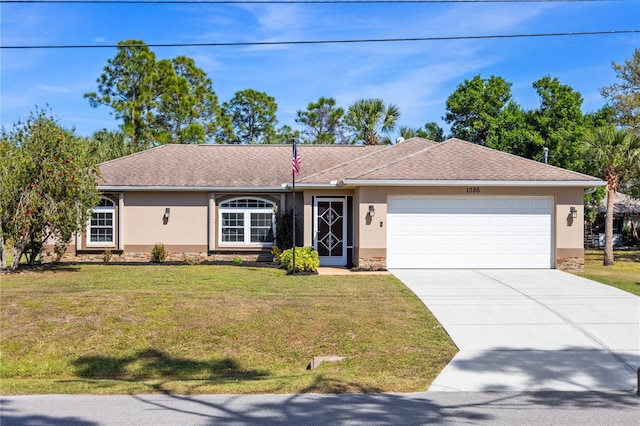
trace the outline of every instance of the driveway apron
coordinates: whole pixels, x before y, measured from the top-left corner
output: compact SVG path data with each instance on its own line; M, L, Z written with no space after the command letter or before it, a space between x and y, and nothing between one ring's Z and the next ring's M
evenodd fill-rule
M637 384L637 370L640 365L640 298L624 291L557 270L392 270L391 272L414 292L435 316L459 348L459 352L430 386L430 391L635 391Z

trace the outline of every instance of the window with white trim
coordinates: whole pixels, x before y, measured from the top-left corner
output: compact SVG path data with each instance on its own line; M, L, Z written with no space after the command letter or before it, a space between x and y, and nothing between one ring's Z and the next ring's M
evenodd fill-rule
M93 209L91 218L89 220L87 226L87 246L113 246L115 243L115 204L111 199L103 198L97 206Z
M266 200L254 198L240 198L222 202L219 206L219 242L221 246L234 246L243 245L266 246L273 245L275 232L275 217L274 210L275 204Z

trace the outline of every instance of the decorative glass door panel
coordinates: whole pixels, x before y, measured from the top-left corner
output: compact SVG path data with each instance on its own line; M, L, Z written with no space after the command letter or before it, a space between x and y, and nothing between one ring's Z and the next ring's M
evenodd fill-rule
M342 265L346 264L346 220L345 216L346 210L345 199L317 199L315 205L315 214L316 234L315 245L320 258L321 264L328 265Z

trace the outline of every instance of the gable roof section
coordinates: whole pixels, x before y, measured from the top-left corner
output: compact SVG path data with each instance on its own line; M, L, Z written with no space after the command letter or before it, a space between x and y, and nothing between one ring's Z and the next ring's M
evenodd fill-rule
M101 189L127 188L152 189L242 188L278 188L284 183L292 181L292 169L291 165L292 145L176 145L161 146L100 164L101 177L100 184ZM301 171L297 180L319 172L351 158L355 158L373 151L385 149L383 146L315 145L297 145L302 161Z
M438 145L439 143L419 138L413 138L395 145L380 146L384 149L370 150L367 154L350 159L343 159L345 161L325 170L306 176L298 181L301 183L317 183L328 182L334 180L342 180L364 174L381 166L400 162L404 159L431 147Z
M377 167L352 176L345 180L360 181L481 181L514 182L545 182L549 181L578 182L586 181L593 182L602 182L591 176L556 167L457 139L451 139L433 145L398 160L384 163Z
M302 161L301 171L295 181L302 186L375 185L413 185L464 184L468 182L502 184L508 183L547 184L559 184L569 182L573 185L586 186L603 185L602 181L593 177L548 165L456 139L438 143L419 138L413 138L398 144L389 146L316 145L297 145ZM132 189L141 190L205 190L209 189L278 190L292 182L291 145L165 145L100 164L101 175L100 188L104 190Z

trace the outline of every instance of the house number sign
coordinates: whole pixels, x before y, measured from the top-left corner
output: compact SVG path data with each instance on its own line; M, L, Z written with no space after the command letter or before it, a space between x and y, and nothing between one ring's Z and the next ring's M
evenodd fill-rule
M480 193L480 187L466 187L466 193L471 194L476 194Z

